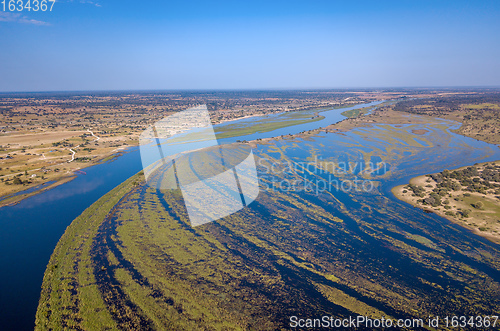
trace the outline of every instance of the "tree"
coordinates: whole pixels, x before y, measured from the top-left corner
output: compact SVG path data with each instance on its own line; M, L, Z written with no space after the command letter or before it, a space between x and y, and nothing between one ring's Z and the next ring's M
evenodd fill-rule
M14 184L17 185L23 184L22 180L20 178L16 177L15 177L13 181Z
M483 202L479 201L471 205L475 208L478 209L483 209L484 207L484 206Z
M425 198L424 201L425 203L429 205L433 205L435 204L435 200L434 198L429 196L430 197Z

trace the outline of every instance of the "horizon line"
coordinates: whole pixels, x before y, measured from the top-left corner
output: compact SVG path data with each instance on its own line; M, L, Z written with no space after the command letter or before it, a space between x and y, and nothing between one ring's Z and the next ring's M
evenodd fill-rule
M262 91L324 91L355 90L368 90L368 91L393 89L398 90L412 89L416 90L441 89L500 89L500 85L472 85L468 86L456 85L446 86L389 86L367 87L320 87L314 88L310 87L298 88L188 88L166 89L120 89L78 90L50 90L28 91L0 91L1 95L10 94L33 94L56 93L102 93L135 92L140 92L144 93L149 92L205 92L209 91L228 92Z

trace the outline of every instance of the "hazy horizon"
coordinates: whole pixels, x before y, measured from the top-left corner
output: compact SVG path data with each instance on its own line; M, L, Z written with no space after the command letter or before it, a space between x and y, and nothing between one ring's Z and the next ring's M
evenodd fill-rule
M476 90L500 89L500 85L496 86L394 86L354 87L334 87L330 88L326 87L310 88L264 88L217 88L195 89L186 88L182 89L130 89L108 90L104 89L96 90L51 90L29 91L0 91L0 94L6 94L55 93L119 93L136 92L140 93L157 92L251 92L268 91L272 92L287 91L304 91L319 92L323 91L328 92L332 91L336 92L340 92L344 91L348 92L357 91L371 91L380 90L385 91L393 89L396 90Z

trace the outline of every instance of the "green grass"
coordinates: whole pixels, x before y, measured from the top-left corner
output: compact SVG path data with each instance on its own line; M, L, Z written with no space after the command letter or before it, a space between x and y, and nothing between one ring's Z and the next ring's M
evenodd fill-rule
M500 219L500 202L494 202L485 199L480 196L475 195L471 195L468 197L464 197L463 200L464 203L469 206L469 208L472 212L472 214L478 215L483 215L489 218L494 219ZM482 202L484 206L480 210L473 207L478 201Z
M353 118L367 114L367 113L375 108L376 107L363 107L365 108L361 108L349 110L341 113L341 115L345 116L349 118Z
M81 319L81 324L88 330L95 330L107 328L118 329L116 324L107 310L96 286L89 257L88 255L92 244L92 238L96 235L97 230L103 219L119 200L132 189L134 181L138 179L139 175L135 175L101 198L77 217L67 229L58 243L53 253L45 271L36 319L36 330L64 330L66 323L73 323L77 318ZM69 290L74 288L73 283L77 284L79 296L72 296ZM81 308L76 315L68 308L77 306ZM80 301L77 305L76 299ZM73 271L78 270L77 274Z
M462 107L466 109L476 110L479 109L487 109L500 110L500 105L492 103L483 103L479 104L463 104Z
M117 154L113 154L101 160L100 162L105 163L103 162L107 162L113 160L118 157L121 156L121 153L115 153Z
M250 135L251 134L268 132L287 127L292 126L308 123L315 122L324 119L323 115L310 119L278 121L274 122L264 123L260 123L253 125L241 128L233 128L228 130L220 131L216 130L216 135L218 139L228 138L230 137Z

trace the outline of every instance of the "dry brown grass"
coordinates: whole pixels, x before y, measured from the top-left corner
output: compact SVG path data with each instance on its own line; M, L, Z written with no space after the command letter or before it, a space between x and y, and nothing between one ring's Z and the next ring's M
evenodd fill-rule
M0 137L3 145L11 144L12 145L34 145L49 144L63 140L79 136L86 133L86 131L50 131L52 132L47 132L20 134L13 134L1 135Z

